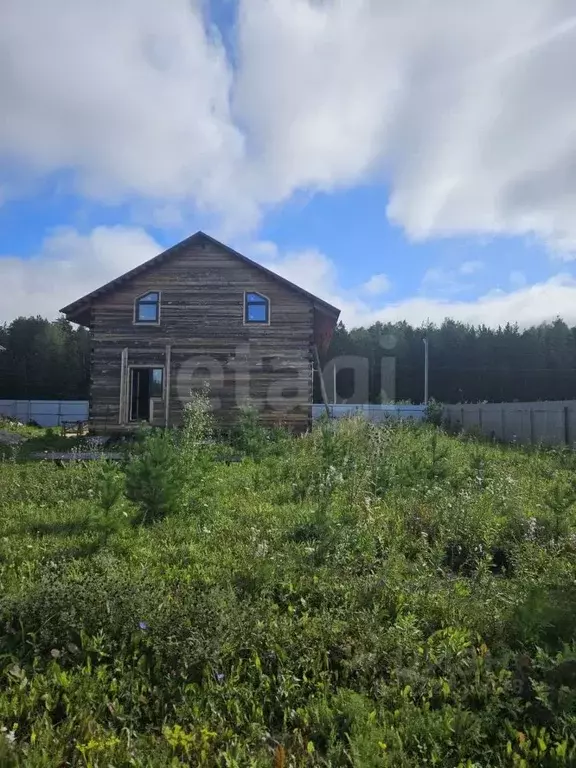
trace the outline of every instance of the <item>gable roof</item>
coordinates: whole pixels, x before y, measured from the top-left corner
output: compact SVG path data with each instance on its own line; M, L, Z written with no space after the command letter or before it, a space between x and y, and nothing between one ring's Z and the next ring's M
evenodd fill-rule
M260 271L295 292L311 300L315 309L333 317L335 323L340 313L339 309L254 261L206 234L199 231L189 237L129 271L71 303L60 310L71 321L86 325L87 312L93 300L114 291L131 279L172 258L178 254L186 247L197 244L203 241L221 248L227 253Z

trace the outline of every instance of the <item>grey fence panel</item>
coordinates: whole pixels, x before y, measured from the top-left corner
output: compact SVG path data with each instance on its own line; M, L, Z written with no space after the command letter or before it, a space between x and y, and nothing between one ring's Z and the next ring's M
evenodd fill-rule
M59 427L63 422L88 421L88 401L79 401L63 400L59 401L49 400L0 400L0 415L8 416L24 423L33 421L44 427Z
M574 446L576 442L576 401L544 401L527 403L492 403L445 405L443 411L444 418L450 425L460 427L464 430L476 430L487 436L500 440L525 444L566 445Z
M376 423L384 421L391 418L410 419L419 421L423 419L426 411L426 406L400 405L389 405L385 404L381 405L363 404L333 404L328 406L329 412L331 418L340 418L348 416L360 414L370 421ZM326 406L319 404L315 404L312 408L312 417L314 420L319 418L326 413Z

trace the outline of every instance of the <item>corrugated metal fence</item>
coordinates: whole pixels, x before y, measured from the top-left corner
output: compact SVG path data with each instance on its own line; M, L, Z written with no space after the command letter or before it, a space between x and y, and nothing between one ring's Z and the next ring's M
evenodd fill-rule
M33 421L44 427L53 427L60 426L62 422L84 421L88 420L88 401L54 400L0 400L0 414L14 418L24 423ZM329 406L331 418L340 418L347 415L361 413L372 422L380 422L392 417L417 420L422 420L425 412L425 406L399 405L372 405L338 404ZM312 409L313 419L317 419L326 412L324 405L314 405Z
M32 421L43 427L58 427L64 422L86 421L88 417L88 401L56 400L0 400L0 415L8 416L26 424Z
M460 428L464 431L478 432L501 441L528 444L571 445L576 444L576 400L568 401L547 401L524 403L493 403L446 405L443 409L444 418L451 426Z
M370 421L375 423L384 421L391 418L410 419L420 421L425 417L426 407L422 405L392 405L384 404L380 405L368 404L333 404L328 406L331 418L340 418L351 415L357 414L361 414ZM312 418L317 419L326 413L326 406L317 404L312 406Z
M576 400L568 401L548 401L528 403L503 403L447 405L443 408L443 417L451 426L461 428L465 431L475 431L496 439L509 442L558 445L576 445ZM56 400L0 400L0 415L5 415L26 423L33 421L44 427L58 427L64 422L88 421L88 401ZM328 406L331 418L341 418L348 415L362 414L370 421L376 423L392 418L408 419L420 421L425 417L426 407L421 405L405 405L337 404ZM325 405L315 404L312 408L312 419L319 419L325 412Z

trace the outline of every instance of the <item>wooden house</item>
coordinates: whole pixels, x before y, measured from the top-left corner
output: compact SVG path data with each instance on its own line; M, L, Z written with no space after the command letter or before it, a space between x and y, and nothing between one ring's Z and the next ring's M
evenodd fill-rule
M89 327L92 338L90 407L90 427L98 432L127 431L143 420L157 426L173 426L181 423L183 410L193 391L207 382L216 417L225 425L233 422L238 408L248 404L257 408L266 423L283 423L295 429L305 429L310 422L313 387L313 372L320 353L327 348L340 310L205 234L201 231L62 309L68 320Z

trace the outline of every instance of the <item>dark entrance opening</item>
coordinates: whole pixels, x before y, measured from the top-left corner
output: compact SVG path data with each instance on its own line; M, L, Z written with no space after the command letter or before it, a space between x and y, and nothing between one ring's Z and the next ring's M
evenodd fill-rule
M163 394L163 368L147 368L131 368L131 397L130 418L135 421L150 420L150 402L151 398L162 398Z

